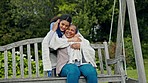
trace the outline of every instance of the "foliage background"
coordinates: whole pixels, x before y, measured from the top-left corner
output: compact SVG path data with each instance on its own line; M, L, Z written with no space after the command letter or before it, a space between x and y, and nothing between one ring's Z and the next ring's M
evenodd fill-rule
M44 37L47 33L49 30L50 19L55 16L67 13L72 15L73 19L73 23L78 26L80 33L87 39L92 43L96 43L101 42L105 40L109 41L108 40L110 29L112 13L113 0L43 0L1 0L0 3L0 44L1 46L6 44L25 39L39 37ZM148 50L147 52L148 46L147 40L148 34L147 35L148 30L148 12L147 8L148 0L140 1L142 0L135 0L136 9L139 28L140 39L141 41L143 54L144 58L148 58ZM126 52L128 62L126 63L131 65L128 66L134 67L133 65L136 63L132 63L134 60L134 56L132 51L131 34L129 26L128 13L129 12L126 12L125 31L125 35L124 33ZM112 44L113 48L115 48L116 34L117 30L118 12L118 1L117 1L115 9L115 13L113 26L112 39ZM112 57L114 54L114 49L111 49Z

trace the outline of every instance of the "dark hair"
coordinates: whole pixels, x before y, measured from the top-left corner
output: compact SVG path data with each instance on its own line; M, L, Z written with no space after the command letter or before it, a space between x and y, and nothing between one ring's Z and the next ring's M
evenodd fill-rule
M72 22L72 18L71 15L67 14L64 14L60 16L56 16L51 19L50 22L56 22L59 18L62 22L62 20L67 20L70 24Z
M63 14L65 15L60 16L60 20L65 20L69 22L70 24L72 22L72 18L71 15L67 14Z
M60 19L60 16L54 16L50 21L50 23L55 22L59 19Z
M50 21L50 23L55 22L59 19L61 20L59 21L65 20L69 22L70 25L72 21L72 17L68 14L64 14L60 16L57 16L53 17ZM63 35L59 27L59 25L56 31L56 33L57 33L59 38L63 36Z
M78 27L76 27L76 35L78 32Z

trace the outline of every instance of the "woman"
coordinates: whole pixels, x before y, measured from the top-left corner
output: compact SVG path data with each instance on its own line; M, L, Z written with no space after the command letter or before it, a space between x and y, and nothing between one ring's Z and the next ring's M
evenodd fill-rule
M87 82L88 83L96 83L98 82L97 77L97 73L95 68L93 67L96 67L95 60L95 52L90 45L89 41L88 41L85 39L80 37L81 41L82 42L77 42L79 45L79 50L76 50L70 47L71 46L71 42L65 42L64 39L70 39L74 37L77 33L77 29L76 26L72 25L65 31L65 33L62 38L58 38L57 35L58 34L53 34L53 36L50 43L50 47L56 50L58 49L57 60L56 73L60 76L66 76L67 78L67 83L78 83L80 75L82 75L86 78Z
M61 38L62 37L64 32L70 25L72 21L72 19L70 15L66 14L64 15L63 15L59 17L57 17L53 19L52 20L50 27L51 30L50 30L44 38L42 44L42 53L43 67L44 71L48 71L48 75L50 75L52 68L51 62L50 59L49 44L54 33L55 31L59 38ZM76 41L78 41L78 39L76 36L75 38L67 40L65 40L65 42Z

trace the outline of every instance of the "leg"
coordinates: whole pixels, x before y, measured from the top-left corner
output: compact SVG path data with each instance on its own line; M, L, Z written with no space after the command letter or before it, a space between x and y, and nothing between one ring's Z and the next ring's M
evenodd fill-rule
M79 67L80 71L82 74L83 76L84 74L85 79L86 77L87 83L98 83L97 73L95 68L90 64L85 64Z
M79 82L80 72L78 68L75 64L66 64L62 69L60 75L61 76L66 76L67 78L67 83L78 83Z

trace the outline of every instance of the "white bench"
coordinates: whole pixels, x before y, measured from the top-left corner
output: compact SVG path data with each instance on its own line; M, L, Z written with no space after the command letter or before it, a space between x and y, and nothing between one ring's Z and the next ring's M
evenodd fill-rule
M53 76L51 77L47 77L47 72L43 72L42 62L41 49L41 45L43 38L34 38L32 39L28 39L16 42L2 46L0 46L0 57L4 57L4 61L0 63L3 64L4 64L4 76L0 78L0 83L6 83L10 82L21 83L27 82L28 83L35 83L33 82L40 83L66 83L66 77L57 77ZM103 44L91 44L91 45L96 51L96 55L99 73L98 71L98 78L99 82L118 82L125 83L126 79L126 74L125 76L124 70L122 65L124 57L122 55L120 56L116 59L110 59L109 56L108 47L106 42L101 43ZM110 66L110 65L112 66L117 63L120 63L119 69L121 73L117 75L115 75L115 74L111 72L114 71ZM79 79L80 83L86 83L86 82L83 76ZM57 56L53 56L51 57L52 64L55 64L55 58L52 58ZM20 72L20 75L17 75L17 72ZM8 60L10 56L12 60ZM28 71L26 76L26 72L24 71ZM31 60L34 59L34 61ZM27 63L24 62L27 61ZM33 62L34 64L34 65L32 64ZM18 52L19 54L16 53ZM33 56L32 58L30 57ZM19 61L18 59L19 56ZM137 82L132 82L135 83ZM131 81L130 83L132 83ZM13 71L10 71L11 70ZM33 73L34 72L36 73Z

